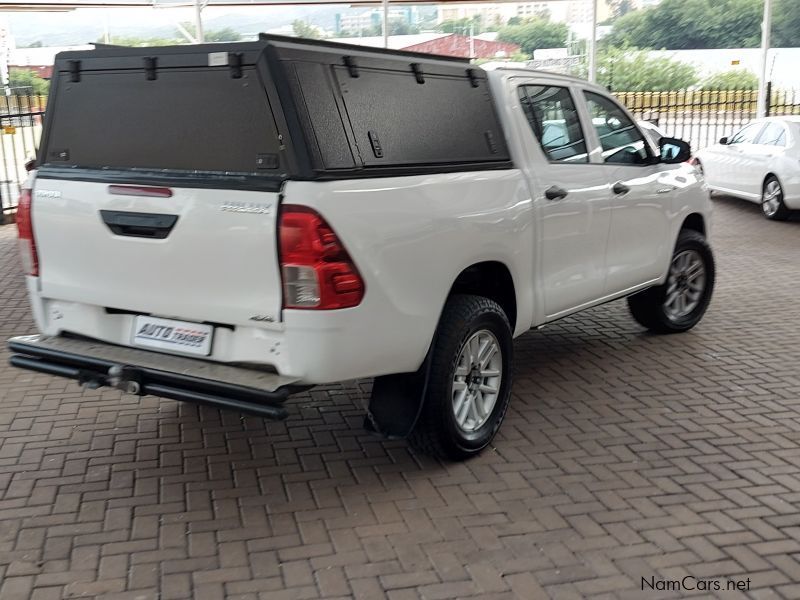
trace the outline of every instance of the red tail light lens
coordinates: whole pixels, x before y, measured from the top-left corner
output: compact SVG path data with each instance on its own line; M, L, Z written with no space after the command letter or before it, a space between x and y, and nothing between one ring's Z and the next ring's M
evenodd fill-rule
M365 286L361 277L346 250L333 230L317 212L307 207L295 205L284 205L281 210L279 225L280 257L284 294L284 307L323 310L347 308L358 305L363 299Z
M18 231L18 243L23 269L26 274L33 276L39 276L39 264L37 251L33 233L32 218L32 193L30 189L23 189L19 197L16 216L16 220Z

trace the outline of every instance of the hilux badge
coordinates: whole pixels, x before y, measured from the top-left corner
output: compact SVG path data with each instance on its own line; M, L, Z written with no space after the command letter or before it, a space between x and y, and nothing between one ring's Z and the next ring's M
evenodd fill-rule
M272 203L260 204L262 203L242 202L227 202L221 205L220 210L227 212L247 213L254 214L270 214L272 211Z
M46 190L37 189L35 192L35 196L41 198L61 198L63 194L59 191L53 190Z

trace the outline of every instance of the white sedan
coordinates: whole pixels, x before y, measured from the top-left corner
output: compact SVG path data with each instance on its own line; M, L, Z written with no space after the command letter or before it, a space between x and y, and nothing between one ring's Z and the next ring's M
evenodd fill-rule
M765 217L775 220L785 220L793 210L800 209L800 117L787 116L756 119L730 137L721 138L720 143L697 152L694 161L703 173L708 187L712 190L760 203Z

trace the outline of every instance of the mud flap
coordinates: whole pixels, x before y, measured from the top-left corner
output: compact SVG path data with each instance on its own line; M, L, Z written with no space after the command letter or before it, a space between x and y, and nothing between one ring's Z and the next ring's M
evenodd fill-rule
M405 438L411 433L420 415L425 397L431 368L431 354L430 350L419 370L413 373L394 374L376 377L374 381L367 414L364 420L364 427L389 439Z

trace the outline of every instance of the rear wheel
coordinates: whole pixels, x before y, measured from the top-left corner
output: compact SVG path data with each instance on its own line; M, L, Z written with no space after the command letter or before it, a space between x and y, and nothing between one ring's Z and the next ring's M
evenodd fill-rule
M768 219L782 221L787 219L791 211L784 205L784 196L782 187L778 179L774 176L770 175L765 181L762 192L762 196L761 205L764 216Z
M501 307L493 301L483 297L471 295L454 295L448 301L443 311L433 348L431 371L421 414L414 430L409 437L410 443L420 451L440 457L457 460L476 455L489 444L502 423L509 402L511 385L512 334L509 322Z
M675 333L687 331L696 325L702 318L710 301L715 281L715 266L712 252L704 236L697 231L685 229L680 232L673 255L666 283L628 297L629 310L637 322L652 331L659 333Z

